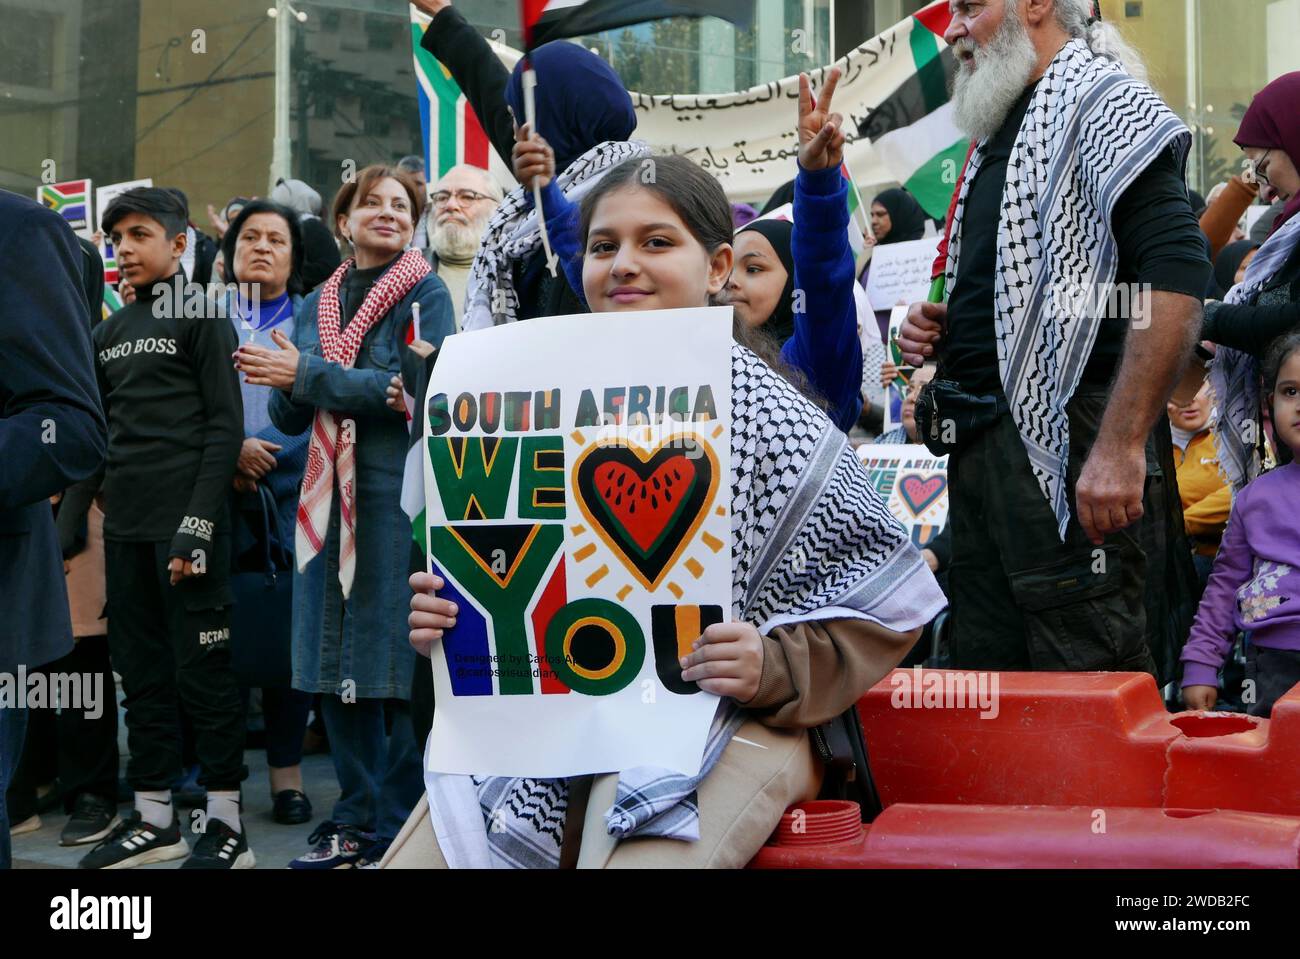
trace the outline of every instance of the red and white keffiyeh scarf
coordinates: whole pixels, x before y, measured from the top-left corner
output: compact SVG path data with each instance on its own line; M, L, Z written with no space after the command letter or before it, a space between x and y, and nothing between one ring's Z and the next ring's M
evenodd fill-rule
M355 448L357 439L355 418L345 412L317 409L314 417L298 507L295 546L299 572L324 548L336 478L340 496L339 579L345 599L350 595L355 573ZM371 287L353 319L341 330L340 284L355 260L349 257L323 284L316 313L322 358L350 370L358 357L364 337L431 269L419 250L409 249Z

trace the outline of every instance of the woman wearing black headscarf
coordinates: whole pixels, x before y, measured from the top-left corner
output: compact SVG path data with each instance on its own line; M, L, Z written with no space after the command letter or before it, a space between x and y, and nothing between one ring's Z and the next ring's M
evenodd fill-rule
M874 199L871 206L871 225L875 246L917 240L923 237L926 218L925 211L911 194L903 188L894 188L883 192Z
M923 237L927 218L924 210L912 195L904 188L892 188L881 193L872 201L870 212L873 237L867 237L868 246L886 245L917 240ZM887 344L890 310L875 310L882 342ZM858 276L863 289L867 286L871 265L869 261Z
M769 218L755 220L738 230L735 237L735 266L727 290L727 299L742 322L749 326L760 327L781 346L794 334L793 294L795 283L795 267L792 249L793 223L789 220Z

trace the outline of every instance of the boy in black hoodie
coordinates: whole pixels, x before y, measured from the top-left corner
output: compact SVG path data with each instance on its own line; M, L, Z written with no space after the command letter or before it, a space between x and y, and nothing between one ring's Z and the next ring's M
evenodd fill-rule
M229 529L226 504L243 438L242 396L230 357L238 345L233 327L196 288L186 292L179 262L186 243L186 209L170 191L140 187L117 196L102 216L102 229L112 240L123 277L135 289L136 299L94 329L96 369L110 429L104 492L109 641L114 666L123 678L129 751L128 779L135 791L136 811L80 862L83 868L118 868L181 858L189 851L171 804L170 786L181 770L178 698L193 721L202 784L208 788L207 814L192 825L202 834L183 868L251 868L254 863L239 815L239 787L248 772L243 764L244 716L230 660Z

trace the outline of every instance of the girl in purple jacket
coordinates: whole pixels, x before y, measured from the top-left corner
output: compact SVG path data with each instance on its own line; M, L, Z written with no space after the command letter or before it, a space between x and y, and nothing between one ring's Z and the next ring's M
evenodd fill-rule
M1217 673L1227 659L1237 631L1249 631L1246 698L1250 715L1268 716L1275 701L1300 682L1300 532L1297 528L1296 504L1300 502L1300 463L1294 460L1257 478L1238 494L1187 644L1182 652L1184 701L1190 709L1212 709L1217 701ZM1300 330L1280 337L1268 351L1263 367L1275 438L1294 452L1300 451Z

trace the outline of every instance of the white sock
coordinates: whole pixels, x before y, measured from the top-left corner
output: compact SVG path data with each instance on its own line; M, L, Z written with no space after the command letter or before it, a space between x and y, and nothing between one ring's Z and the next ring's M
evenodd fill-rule
M135 795L135 807L144 822L154 826L159 829L168 829L172 824L174 817L171 790L145 791L136 790Z
M236 832L242 832L240 813L240 790L222 791L215 791L209 790L207 797L207 815L209 819L215 818L225 823Z

